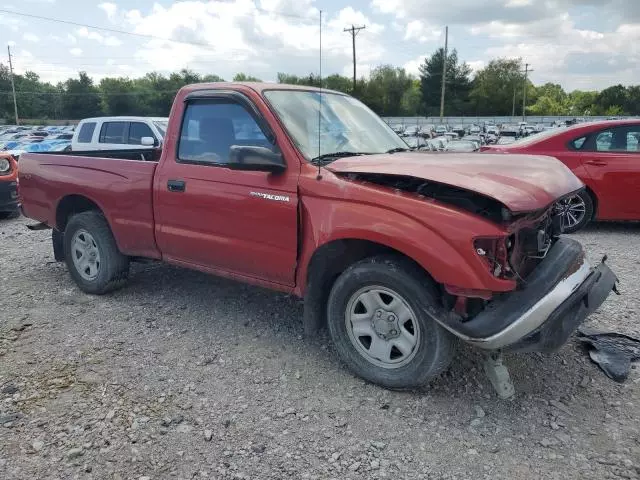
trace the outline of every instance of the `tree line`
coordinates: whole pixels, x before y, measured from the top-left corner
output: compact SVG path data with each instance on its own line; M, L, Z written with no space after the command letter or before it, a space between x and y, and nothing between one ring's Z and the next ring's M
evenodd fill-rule
M75 120L92 116L113 115L167 116L175 94L182 86L193 83L225 81L219 75L203 75L184 69L168 75L152 72L140 78L108 77L96 82L84 72L79 72L78 76L56 84L41 81L37 73L29 71L22 75L13 75L20 118L39 119L64 119ZM354 95L382 116L434 116L439 114L444 51L438 48L420 67L418 78L408 74L404 69L388 65L382 65L374 69L367 78L359 78L354 86L351 78L336 74L320 79L316 74L301 76L277 73L277 83L320 86ZM525 82L522 59L493 59L485 67L474 74L468 64L460 61L455 50L447 56L445 107L444 115L451 116L521 115ZM565 91L561 85L550 83L537 86L526 79L526 112L531 115L569 115L573 116L602 115L640 115L640 86L615 85L600 91ZM14 115L9 68L0 63L0 117L11 121ZM259 79L239 72L232 81L259 81Z

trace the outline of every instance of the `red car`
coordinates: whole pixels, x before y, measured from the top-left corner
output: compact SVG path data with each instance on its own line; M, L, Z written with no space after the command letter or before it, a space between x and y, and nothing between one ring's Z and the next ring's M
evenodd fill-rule
M55 259L66 262L72 278L83 291L100 295L125 284L131 262L146 257L294 294L304 299L303 321L309 334L325 323L343 361L365 379L394 389L420 386L447 367L452 358L456 338L492 353L486 367L501 394L507 395L495 354L501 351L549 351L560 347L583 319L601 305L615 286L616 276L604 262L591 267L578 241L561 236L561 220L554 205L584 188L567 167L551 157L516 156L451 153L445 157L409 151L406 144L384 122L359 101L338 92L277 84L213 83L181 88L174 102L160 159L154 162L139 152L101 151L89 158L86 152L24 154L20 161L20 194L25 215L52 228Z
M640 220L640 120L626 120L604 121L580 124L567 128L553 130L525 138L508 145L491 146L483 147L481 151L526 154L547 155L556 157L571 169L575 175L579 177L586 186L585 190L559 203L558 207L563 214L564 232L574 232L582 228L591 220Z

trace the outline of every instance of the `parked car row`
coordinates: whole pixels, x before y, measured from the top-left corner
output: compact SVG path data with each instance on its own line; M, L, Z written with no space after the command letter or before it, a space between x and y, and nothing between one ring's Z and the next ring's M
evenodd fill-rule
M52 126L48 127L24 126L5 126L0 128L0 150L8 153L12 155L14 159L19 160L20 155L26 152L42 152L69 151L71 148L71 140L73 136L74 126Z
M402 137L411 150L420 151L427 151L432 152L443 151L466 152L473 152L478 151L483 143L475 138L465 138L459 139L446 135L433 138L426 138L419 136Z
M515 124L504 124L499 126L494 124L486 123L479 125L474 124L470 125L465 125L459 124L451 126L447 124L437 124L410 125L394 124L389 126L399 135L411 137L418 136L422 136L426 138L432 138L442 136L454 136L457 138L462 138L469 135L477 136L481 136L485 139L485 143L497 143L502 136L519 138L542 132L548 129L557 128L557 124L546 126L542 124L531 125L526 122L522 122ZM508 143L509 139L502 142L504 144Z

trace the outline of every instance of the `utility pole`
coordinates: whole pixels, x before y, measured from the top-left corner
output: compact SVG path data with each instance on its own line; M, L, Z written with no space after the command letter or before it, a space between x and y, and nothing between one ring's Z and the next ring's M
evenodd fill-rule
M525 66L524 76L523 95L523 96L522 119L524 123L526 115L526 103L527 83L527 79L528 73L534 71L529 69L530 64L526 63Z
M445 43L443 59L442 80L441 92L440 111L440 119L442 124L444 113L445 87L446 83L447 62L448 50L448 25L445 28Z
M352 37L353 64L353 90L352 94L355 94L357 77L356 76L356 44L355 39L358 33L362 30L366 28L366 26L359 26L357 27L353 25L349 28L345 28L344 31L350 33Z
M512 114L512 120L513 122L515 118L515 114L516 96L516 87L514 83L513 90L513 95Z
M10 45L7 46L8 50L8 54L10 70L10 77L13 95L14 110L16 126L19 125L19 121L16 96L14 80L12 64L12 58L10 49Z

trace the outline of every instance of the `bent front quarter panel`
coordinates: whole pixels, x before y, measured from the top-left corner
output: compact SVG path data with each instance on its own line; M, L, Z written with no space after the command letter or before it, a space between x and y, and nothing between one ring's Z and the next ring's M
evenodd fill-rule
M297 284L302 294L306 283L308 265L316 249L330 241L347 239L366 240L388 246L410 257L428 271L437 282L465 289L486 290L496 292L514 290L515 282L494 278L481 259L475 253L473 242L474 237L504 236L505 230L479 217L429 199L420 199L416 195L373 185L350 181L325 170L321 180L315 179L315 171L301 175L300 184L302 227L301 267L298 273Z
M152 162L60 155L34 154L25 154L21 160L20 169L20 190L25 215L53 227L57 226L56 213L58 206L63 199L71 195L80 195L97 204L107 218L120 250L128 255L156 258L160 256L155 243L152 203L152 180L157 163Z

